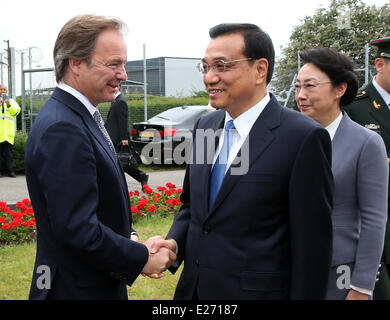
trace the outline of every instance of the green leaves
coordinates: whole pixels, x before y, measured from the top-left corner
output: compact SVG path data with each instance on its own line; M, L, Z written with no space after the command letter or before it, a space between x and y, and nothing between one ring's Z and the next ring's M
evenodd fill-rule
M361 68L365 63L365 46L370 40L390 35L390 4L388 3L381 7L373 6L368 6L361 0L332 0L330 7L318 9L313 16L307 16L294 28L288 45L282 48L282 54L276 65L272 83L271 84L276 94L287 89L298 70L298 53L302 50L318 46L327 47L331 47L348 55L353 61L356 68ZM372 66L376 53L376 48L370 48L370 63Z

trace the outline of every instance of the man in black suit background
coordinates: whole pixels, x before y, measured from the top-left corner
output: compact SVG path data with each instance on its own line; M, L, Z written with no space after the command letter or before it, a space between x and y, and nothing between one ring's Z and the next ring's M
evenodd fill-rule
M129 146L130 152L134 153L134 157L140 159L135 149L131 144L131 140L129 143L129 136L130 132L129 125L129 117L128 106L126 101L124 97L120 91L120 84L115 90L115 101L112 102L107 117L105 124L105 127L116 149L120 150L122 146ZM144 172L138 169L139 168L134 166L129 168L125 168L125 172L132 176L136 180L141 183L141 187L147 184L148 180L148 175Z

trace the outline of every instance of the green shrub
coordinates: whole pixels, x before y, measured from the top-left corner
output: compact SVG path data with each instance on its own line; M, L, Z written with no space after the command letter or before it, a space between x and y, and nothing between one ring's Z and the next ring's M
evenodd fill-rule
M17 132L16 137L15 135L15 140L13 148L14 162L14 166L15 172L19 173L23 173L25 172L24 163L24 151L28 136L27 133L22 134L24 133Z

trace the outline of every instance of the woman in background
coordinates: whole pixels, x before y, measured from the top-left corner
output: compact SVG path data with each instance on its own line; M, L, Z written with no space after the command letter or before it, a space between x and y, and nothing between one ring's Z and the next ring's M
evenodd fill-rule
M329 276L328 290L326 299L337 300L358 300L371 299L375 283L384 242L384 235L387 216L387 200L389 167L384 143L378 134L365 128L354 122L342 111L343 107L349 105L355 98L358 88L358 81L353 69L353 65L347 56L329 48L313 48L299 53L304 64L299 72L295 86L295 99L300 111L315 120L328 130L332 141L332 169L335 185L332 216L333 230L333 252L332 265Z

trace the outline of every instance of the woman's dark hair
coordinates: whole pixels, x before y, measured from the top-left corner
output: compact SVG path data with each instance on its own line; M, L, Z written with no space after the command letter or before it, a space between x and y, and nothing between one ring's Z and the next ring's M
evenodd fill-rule
M267 59L269 65L267 75L267 85L271 80L274 68L275 58L275 53L273 44L271 39L267 33L262 30L257 26L253 24L229 23L220 24L210 29L209 34L212 39L222 35L235 33L239 33L243 34L245 46L243 54L248 58L257 59L263 58Z
M343 107L352 103L356 96L358 89L358 82L356 74L354 72L353 64L349 58L349 57L331 48L316 47L302 51L299 55L303 63L312 63L329 77L334 87L335 87L345 82L347 83L347 88L340 101L340 106Z

